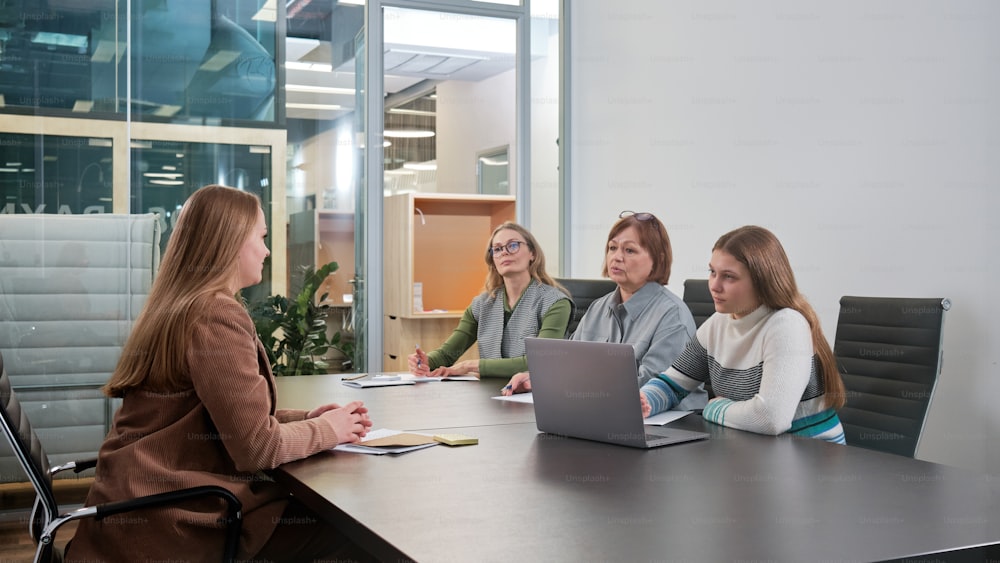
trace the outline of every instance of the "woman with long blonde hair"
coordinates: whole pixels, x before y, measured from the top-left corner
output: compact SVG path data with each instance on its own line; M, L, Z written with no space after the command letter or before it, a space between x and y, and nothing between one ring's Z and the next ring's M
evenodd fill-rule
M706 420L730 427L770 435L788 433L846 443L837 411L844 403L844 387L832 352L813 309L799 291L786 253L775 235L760 226L745 226L721 236L714 246L710 263L709 285L717 311L698 329L696 335L668 370L642 387L640 391L644 417L672 408L691 390L709 381L716 396L705 407L703 415Z
M321 557L334 558L356 547L260 472L363 437L372 423L360 401L343 406L326 404L309 411L275 409L275 386L267 356L238 294L241 289L260 282L264 259L270 254L265 243L267 228L258 198L233 188L212 185L196 190L183 207L147 301L125 345L116 370L104 388L107 395L123 399L100 451L94 483L88 495L87 506L202 485L219 485L232 491L242 502L244 518L238 559L306 561ZM66 560L220 560L225 530L219 526L220 507L207 500L142 512L141 518L81 521Z
M525 228L515 223L505 222L494 229L485 252L487 271L484 292L476 297L464 313L457 328L441 347L429 353L419 349L408 357L408 368L416 376L441 376L475 374L481 377L509 377L528 368L523 344L526 337L564 338L572 310L572 303L568 294L546 271L544 254L534 236ZM478 342L479 360L457 361L473 344Z

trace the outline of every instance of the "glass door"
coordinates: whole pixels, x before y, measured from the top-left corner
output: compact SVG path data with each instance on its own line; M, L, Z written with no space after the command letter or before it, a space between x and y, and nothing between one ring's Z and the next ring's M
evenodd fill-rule
M527 32L526 6L476 2L455 2L443 7L441 2L385 1L381 3L380 53L382 95L379 109L370 99L372 114L381 109L381 145L368 150L370 182L381 181L382 227L383 252L380 258L384 286L381 366L387 370L405 369L406 357L418 344L430 351L440 346L457 325L463 310L482 289L487 270L480 259L493 227L520 211L522 199L517 192L527 187L527 69L520 45ZM481 154L494 153L499 146L508 148L510 174L503 183L503 196L481 193L475 165ZM451 297L462 295L461 303L446 307L433 304L432 296L443 292ZM478 357L474 347L462 359ZM503 209L492 215L482 209ZM369 41L375 46L375 34L369 34ZM369 335L374 336L377 329L372 325ZM470 245L477 250L464 252Z

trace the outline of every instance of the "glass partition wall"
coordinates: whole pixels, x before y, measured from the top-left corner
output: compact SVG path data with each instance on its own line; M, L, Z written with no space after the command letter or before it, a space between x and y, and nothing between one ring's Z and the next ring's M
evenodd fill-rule
M492 194L517 199L517 219L530 226L529 202L556 201L559 0L505 1L224 0L12 1L0 7L0 216L157 213L163 249L181 203L199 186L217 182L253 192L261 198L269 226L271 255L262 284L247 292L247 299L297 292L300 268L335 261L340 267L319 292L331 312L329 333L340 332L348 355L332 369L362 371L383 369L384 292L400 281L384 278L384 200L404 193L477 195L484 183ZM556 265L558 248L557 226L548 222L533 228ZM480 156L499 147L504 149L502 175L482 171ZM0 341L5 358L14 345ZM34 415L43 416L47 405L39 404Z

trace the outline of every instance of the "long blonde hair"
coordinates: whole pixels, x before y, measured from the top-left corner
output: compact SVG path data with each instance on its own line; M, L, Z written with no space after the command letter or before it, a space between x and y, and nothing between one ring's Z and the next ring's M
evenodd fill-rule
M536 256L529 266L529 273L531 278L548 285L553 286L569 296L569 292L549 275L546 271L544 254L533 235L525 228L515 223L508 221L496 227L488 240L488 245L485 255L485 260L488 270L485 283L485 292L495 297L504 286L504 280L497 270L492 254L492 247L493 239L500 230L513 230L522 236L529 250Z
M126 342L115 371L102 390L110 397L123 397L128 390L139 387L162 392L182 389L181 376L187 369L185 353L191 341L194 325L201 315L205 304L217 294L231 294L231 284L237 275L239 250L250 235L256 223L260 202L253 194L220 185L208 185L196 191L185 203L180 213L146 303Z
M841 408L845 401L845 389L832 351L824 335L817 315L803 295L799 292L789 260L780 242L772 232L760 226L743 226L721 236L713 247L713 251L720 250L729 254L747 267L757 298L771 309L791 308L802 314L808 322L811 332L814 351L818 360L817 370L823 383L827 407Z

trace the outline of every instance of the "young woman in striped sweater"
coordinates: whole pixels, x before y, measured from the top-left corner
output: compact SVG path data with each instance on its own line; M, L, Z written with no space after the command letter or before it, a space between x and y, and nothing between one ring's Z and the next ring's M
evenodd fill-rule
M706 420L722 425L753 432L772 435L787 433L845 443L843 429L836 412L844 403L844 387L831 349L823 334L816 313L798 290L787 256L775 235L763 227L745 226L723 235L714 246L710 263L710 287L717 312L706 321L669 369L643 386L640 391L644 417L673 408L692 390L710 381L716 397L709 401L702 414Z

